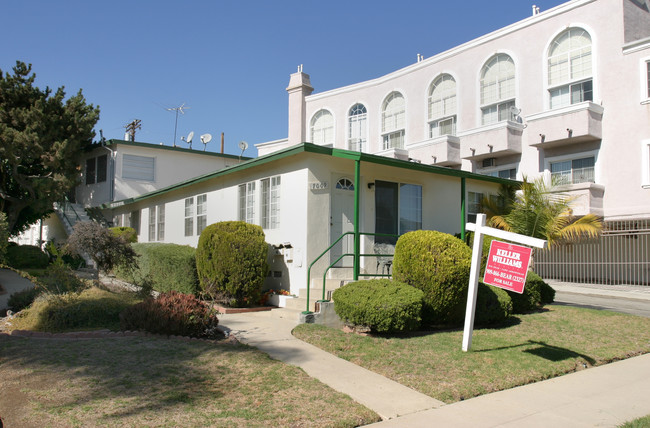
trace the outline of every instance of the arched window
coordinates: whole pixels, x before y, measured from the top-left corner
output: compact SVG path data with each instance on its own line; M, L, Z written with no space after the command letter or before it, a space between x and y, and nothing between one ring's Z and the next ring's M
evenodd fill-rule
M362 152L366 150L367 138L367 111L365 106L358 103L351 108L349 112L349 120L348 118L349 127L348 146L350 150Z
M336 189L343 190L354 191L354 185L352 181L347 178L342 178L337 181L336 185Z
M512 119L509 112L511 107L515 107L515 66L513 60L507 54L497 54L488 61L481 72L480 88L482 117L482 123L484 125Z
M328 110L322 109L315 113L311 121L310 127L311 143L319 145L333 145L334 141L334 119L332 115Z
M386 150L393 148L404 148L405 126L405 101L402 95L398 92L392 92L385 99L382 106L382 129L383 149Z
M592 44L590 34L580 28L570 28L563 32L550 44L548 55L548 79L550 99L550 107L555 108L585 101L593 101Z
M443 135L456 135L456 114L457 110L456 97L456 83L452 76L447 74L443 74L433 81L429 91L428 106L428 114L430 134L430 138L434 138Z

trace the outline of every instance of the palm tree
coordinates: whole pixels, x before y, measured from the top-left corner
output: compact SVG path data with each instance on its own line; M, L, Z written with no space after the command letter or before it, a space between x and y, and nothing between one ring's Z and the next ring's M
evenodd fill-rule
M488 211L489 224L493 227L525 235L547 240L549 246L558 245L565 242L576 241L582 238L591 238L599 236L603 226L601 221L597 216L590 214L578 217L572 215L571 204L574 198L553 191L553 186L547 186L542 177L529 182L525 176L519 190L511 201L505 205L511 208L504 213L490 216Z

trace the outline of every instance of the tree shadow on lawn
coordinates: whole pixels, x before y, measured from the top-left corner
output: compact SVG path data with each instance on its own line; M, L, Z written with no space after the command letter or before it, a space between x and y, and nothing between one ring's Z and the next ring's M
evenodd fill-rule
M202 342L188 342L152 337L128 337L85 340L0 338L0 379L16 384L19 389L31 391L30 401L46 402L41 408L57 412L89 406L97 411L95 418L115 419L144 413L152 414L181 405L201 404L224 397L224 391L237 390L250 376L247 365L238 365L236 361L268 359L266 355L244 345L217 344ZM30 383L30 377L35 373L47 380L41 385ZM253 354L250 358L242 354Z

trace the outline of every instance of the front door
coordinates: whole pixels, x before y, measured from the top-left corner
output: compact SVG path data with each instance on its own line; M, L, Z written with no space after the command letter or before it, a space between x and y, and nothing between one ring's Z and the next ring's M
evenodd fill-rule
M335 185L332 190L331 199L330 236L330 244L337 240L344 233L354 231L354 184L349 178L335 178ZM333 247L330 252L330 263L334 262L343 254L351 254L354 250L354 235L351 234L346 236ZM344 257L344 258L335 265L337 267L353 267L353 257Z

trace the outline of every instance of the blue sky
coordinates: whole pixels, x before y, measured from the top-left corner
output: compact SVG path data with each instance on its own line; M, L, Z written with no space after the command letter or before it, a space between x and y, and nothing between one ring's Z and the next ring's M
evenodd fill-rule
M138 141L171 145L174 135L175 114L165 109L185 105L189 108L184 115L179 115L177 144L186 147L179 137L195 131L194 149L202 149L198 135L210 132L214 137L207 150L218 151L221 131L225 133L226 153L239 154L237 143L245 139L251 146L244 155L256 156L253 144L287 137L287 86L290 74L302 63L317 93L371 79L415 63L418 52L428 57L530 16L535 3L543 12L564 2L560 0L540 0L525 2L520 0L464 1L326 1L168 1L11 1L0 2L0 24L4 33L0 47L0 69L7 73L18 59L33 64L38 86L65 87L69 95L81 89L89 102L100 106L101 114L96 130L103 129L105 138L123 138L125 125L134 119L142 120L142 129L135 135Z

